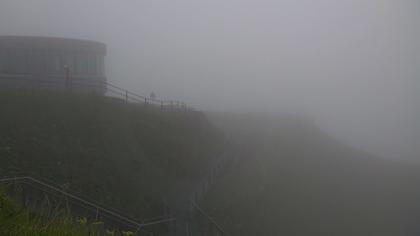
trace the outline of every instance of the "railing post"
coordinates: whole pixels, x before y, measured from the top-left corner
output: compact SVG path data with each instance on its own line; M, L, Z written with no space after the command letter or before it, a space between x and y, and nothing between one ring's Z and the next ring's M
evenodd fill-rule
M98 221L99 215L99 210L100 209L96 208L96 212L95 221Z
M189 236L190 236L189 227L189 223L187 219L185 226L186 228L186 235Z

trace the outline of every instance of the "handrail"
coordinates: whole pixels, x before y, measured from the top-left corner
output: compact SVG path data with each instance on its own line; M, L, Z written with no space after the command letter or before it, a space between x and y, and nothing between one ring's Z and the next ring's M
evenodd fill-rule
M170 100L162 100L148 97L140 95L118 86L107 81L102 80L98 79L93 79L85 80L78 78L73 78L70 80L75 81L92 82L96 82L104 85L109 86L113 88L122 91L120 92L125 92L139 98L143 99L147 99L147 101L152 101L156 103L161 103L168 104L172 102L174 104L186 104L182 102L175 100L176 101Z
M40 176L35 173L31 172L16 172L14 176L29 176L32 178L37 179L37 180L59 189L63 189L59 187L61 186L55 184L51 182L49 182L49 180ZM94 202L94 200L85 195L82 195L80 192L76 193L73 192L73 196L74 195L85 200L90 202ZM121 215L123 215L122 213L115 209L108 208L108 210L112 211ZM97 204L104 208L105 208L103 205ZM70 191L70 189L66 189L69 191Z
M142 99L147 99L147 101L152 101L156 103L163 103L167 104L171 102L176 103L183 104L183 103L179 101L163 100L151 98L137 94L128 90L111 83L107 81L92 78L88 80L86 80L78 78L72 78L71 81L75 81L92 82L97 82L97 83L105 85L118 90L125 93L129 94Z
M223 233L223 235L230 236L218 223L203 210L195 203L193 202L190 203L203 215L214 225L216 226L219 231Z
M201 208L199 206L197 202L198 202L199 198L207 192L207 188L213 183L215 176L215 175L219 174L220 168L226 168L226 166L228 159L231 159L229 155L228 156L225 148L225 151L220 154L221 157L214 163L213 167L208 169L208 172L206 177L196 186L199 188L192 192L192 195L189 200L190 205L192 210L196 210L202 215L212 224L216 227L218 231L222 233L222 235L227 236L229 236L229 234L211 217Z
M165 106L176 106L179 108L188 109L187 105L183 102L176 100L170 100L158 99L141 95L123 88L107 81L96 78L98 77L92 76L85 79L75 77L71 77L67 82L65 79L61 80L57 80L56 77L65 77L62 75L51 75L47 76L46 75L47 79L34 79L32 75L25 75L24 79L21 75L7 75L7 77L0 76L0 80L25 81L33 83L58 84L63 84L67 88L68 85L70 89L74 85L79 85L96 86L100 87L101 86L105 87L105 92L110 92L118 95L121 99L126 101L133 100L138 103L152 103L156 105Z
M22 177L18 177L4 178L0 179L0 182L8 182L23 181L27 180L36 183L49 189L64 195L74 200L76 200L82 203L106 213L110 215L111 216L121 219L135 226L139 229L142 227L152 225L169 222L175 221L177 219L173 217L160 220L140 223L121 215L110 210L104 208L96 204L81 198L75 195L62 190L58 188L29 176L24 176Z

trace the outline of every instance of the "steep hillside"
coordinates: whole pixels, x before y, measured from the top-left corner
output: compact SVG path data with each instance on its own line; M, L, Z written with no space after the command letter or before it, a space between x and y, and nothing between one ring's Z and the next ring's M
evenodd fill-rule
M15 90L1 89L0 94L0 176L27 175L36 176L70 189L108 206L120 209L138 217L153 217L161 213L161 196L175 180L194 178L201 174L201 170L222 150L223 136L207 120L201 112L161 111L158 107L124 104L118 100L97 95L67 94L43 91Z
M241 152L240 158L227 175L216 183L207 197L205 207L220 224L234 235L347 235L351 236L372 235L418 235L420 228L418 222L420 214L420 167L416 165L380 159L360 151L349 148L329 137L306 119L277 117L249 116L243 114L239 116L223 115L212 115L218 123L232 127L236 125L231 131L240 129L241 132L231 132L236 137L243 142L238 144L238 153ZM241 150L245 145L247 152Z

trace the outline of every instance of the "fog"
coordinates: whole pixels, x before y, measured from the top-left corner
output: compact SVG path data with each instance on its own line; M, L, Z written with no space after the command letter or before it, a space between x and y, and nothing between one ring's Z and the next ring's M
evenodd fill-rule
M296 113L311 117L330 134L348 144L387 158L414 158L419 152L419 119L420 85L419 79L420 47L420 4L414 0L401 1L393 0L317 0L198 0L135 0L112 1L96 0L1 0L0 5L0 35L31 35L79 38L105 42L109 48L106 62L108 79L114 83L146 95L153 91L159 97L179 99L200 110L247 112Z

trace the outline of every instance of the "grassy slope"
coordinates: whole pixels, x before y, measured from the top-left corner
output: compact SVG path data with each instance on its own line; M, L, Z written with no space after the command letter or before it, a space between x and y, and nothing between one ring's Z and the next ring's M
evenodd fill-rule
M420 181L419 166L379 159L362 152L349 148L331 139L314 126L307 123L288 120L251 119L240 124L247 129L239 135L253 138L246 139L248 150L237 165L224 178L219 181L208 196L206 204L207 209L233 235L355 235L418 235L420 229L418 222L420 214ZM240 122L236 119L236 126Z
M6 195L0 192L0 235L15 236L55 236L59 235L80 236L89 235L89 229L94 233L98 229L98 226L92 226L83 225L66 217L60 216L47 221L31 214L25 210L20 208L15 202Z
M160 196L171 184L175 179L194 178L220 150L222 143L222 137L201 112L163 112L156 108L122 104L120 101L93 95L63 94L53 92L3 89L0 92L0 175L8 176L26 173L44 178L83 194L110 207L114 207L140 217L150 217L160 213Z

